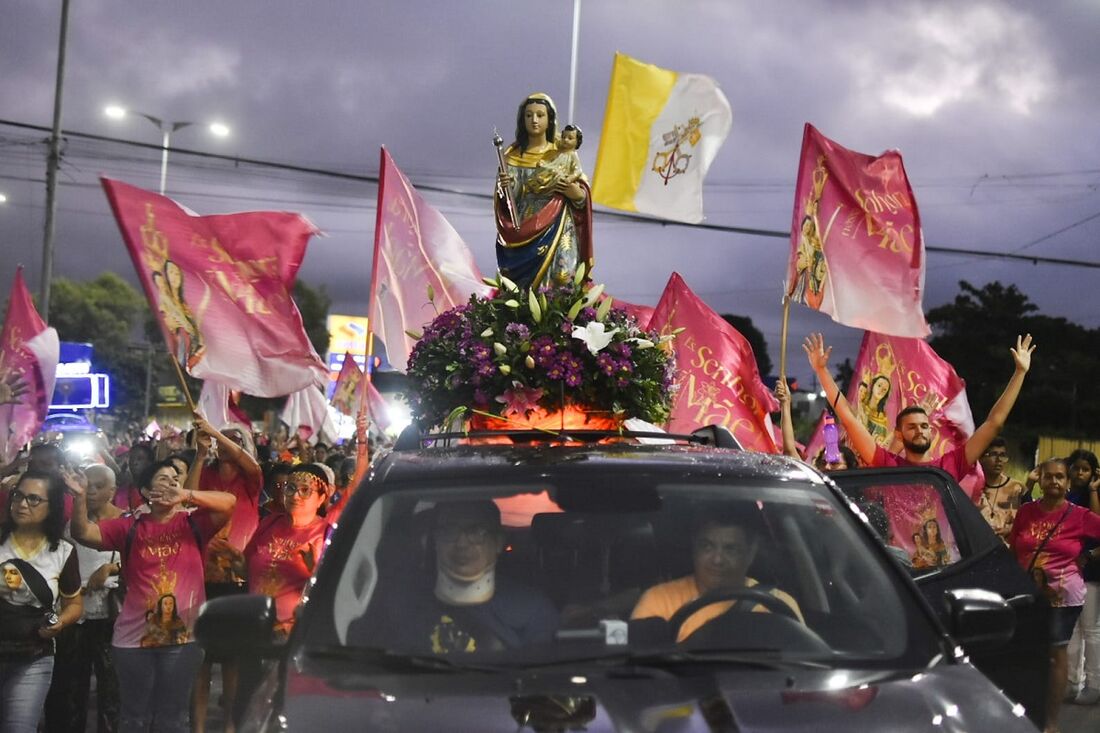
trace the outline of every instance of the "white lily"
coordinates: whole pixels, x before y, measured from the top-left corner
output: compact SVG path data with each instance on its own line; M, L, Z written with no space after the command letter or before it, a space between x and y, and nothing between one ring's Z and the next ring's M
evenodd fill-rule
M572 337L580 340L584 342L590 353L594 356L611 342L613 335L618 332L618 327L607 331L605 324L597 321L589 322L585 327L575 327L572 332Z
M639 350L642 350L654 347L654 342L648 339L640 338L633 338L629 340L634 342Z

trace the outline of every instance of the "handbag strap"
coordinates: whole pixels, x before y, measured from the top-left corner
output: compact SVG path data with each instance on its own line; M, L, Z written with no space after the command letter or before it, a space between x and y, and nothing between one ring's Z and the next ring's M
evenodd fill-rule
M27 585L43 609L53 609L54 597L45 579L35 567L21 558L14 557L4 561L18 569Z
M1029 573L1033 570L1038 557L1041 552L1045 547L1048 542L1054 535L1057 531L1059 527L1069 514L1074 505L1070 503L1058 521L1047 534L1042 541L1036 548L1029 564L1027 572Z

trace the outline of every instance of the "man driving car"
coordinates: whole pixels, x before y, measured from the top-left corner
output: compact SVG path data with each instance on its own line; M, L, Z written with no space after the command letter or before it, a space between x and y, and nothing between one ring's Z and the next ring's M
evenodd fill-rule
M668 621L681 608L706 594L757 587L788 605L799 621L804 621L798 604L790 595L776 588L763 586L746 574L760 546L759 532L751 523L732 511L726 509L700 516L692 531L693 574L653 586L644 592L631 614L632 619L660 617ZM677 641L682 642L706 623L731 610L736 604L738 610L761 612L769 610L763 605L749 600L726 599L704 606L684 620L678 631Z

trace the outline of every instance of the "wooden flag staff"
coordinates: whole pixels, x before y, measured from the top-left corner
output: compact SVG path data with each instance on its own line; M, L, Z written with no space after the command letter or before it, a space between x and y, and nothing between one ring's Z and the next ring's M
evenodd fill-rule
M779 367L779 380L786 383L786 368L787 348L788 326L790 307L790 296L785 294L783 298L783 312L781 330L780 362Z
M175 369L184 395L189 408L192 413L197 411L196 405L188 388L183 371L178 362L170 352L169 358Z

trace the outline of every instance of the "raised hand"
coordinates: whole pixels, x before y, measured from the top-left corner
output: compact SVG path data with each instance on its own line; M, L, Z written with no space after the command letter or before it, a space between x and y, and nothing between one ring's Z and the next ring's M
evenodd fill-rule
M28 392L29 386L19 371L13 370L0 366L0 404L15 404L20 402L22 396Z
M777 380L775 391L775 395L780 404L784 405L790 401L790 391L784 379Z
M1030 333L1025 336L1017 336L1016 347L1010 349L1017 369L1018 370L1026 373L1029 369L1031 364L1031 356L1036 347L1032 342L1032 337Z
M69 493L76 497L81 497L85 496L87 488L87 478L81 471L75 471L63 465L59 470L62 479Z
M819 371L827 369L829 357L833 347L826 347L823 337L820 333L812 333L804 340L803 349L807 356L809 364L815 371Z

